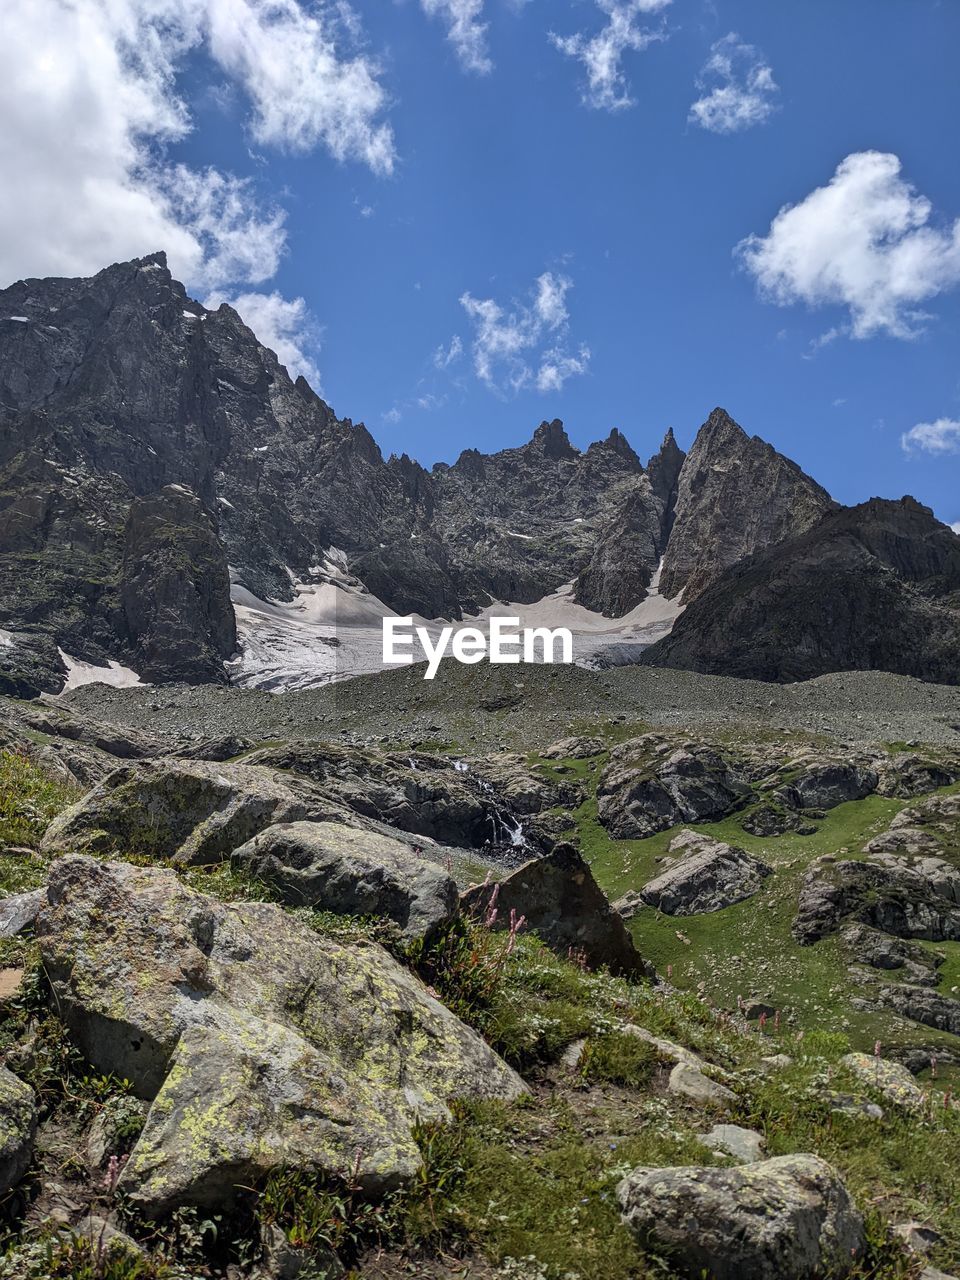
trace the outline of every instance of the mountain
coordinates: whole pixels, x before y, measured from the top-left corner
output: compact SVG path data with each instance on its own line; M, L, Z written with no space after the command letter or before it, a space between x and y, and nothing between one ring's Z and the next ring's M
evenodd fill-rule
M827 493L795 464L758 437L749 437L723 409L717 408L702 427L679 472L674 520L659 587L670 598L682 591L687 602L704 590L723 570L751 554L805 531L836 505Z
M366 427L338 417L301 377L295 381L227 304L210 311L189 297L157 254L106 268L91 279L22 280L0 293L0 686L21 695L60 689L65 674L59 650L98 667L119 659L148 679L221 680L236 639L226 575L258 599L293 600L295 583L321 574L330 548L337 548L360 584L397 612L455 619L500 600L530 603L579 578L624 510L654 533L639 570L632 545L608 552L603 590L582 584L583 597L610 611L639 601L662 549L679 453L675 445L650 477L620 431L580 452L571 445L559 421L541 424L528 444L491 455L467 449L452 466L438 464L430 472L405 455L385 460Z
M619 430L578 451L558 420L542 423L527 443L489 455L473 448L428 470L405 454L385 459L367 428L337 415L301 378L294 380L229 305L205 309L171 277L163 253L106 268L89 279L23 280L0 292L0 690L24 696L61 690L69 667L121 665L118 678L299 687L367 669L380 652L374 633L385 610L453 621L499 604L536 610L539 622L577 618L585 636L605 635L609 661L629 661L674 626L647 654L647 661L782 680L832 670L875 666L934 679L956 680L956 538L915 503L842 509L798 466L716 408L685 455L670 431L645 465ZM353 650L342 646L333 624L346 620L366 628ZM590 661L593 640L576 650Z
M911 497L895 501L873 499L859 506L828 511L813 528L724 572L684 610L671 633L643 653L644 664L775 681L805 680L831 672L849 670L882 670L947 684L960 684L960 538Z

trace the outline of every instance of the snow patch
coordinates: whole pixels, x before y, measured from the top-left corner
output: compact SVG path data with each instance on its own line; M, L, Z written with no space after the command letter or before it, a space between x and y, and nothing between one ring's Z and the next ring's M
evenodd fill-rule
M9 321L20 323L30 323L29 318L25 316L9 316L5 318Z
M16 642L14 635L10 632L0 627L0 647L7 648L11 648L15 646Z
M111 659L105 668L87 663L75 658L58 648L58 652L67 670L67 677L61 694L83 685L99 683L119 688L138 686L144 683L136 672Z
M295 598L288 602L260 599L237 581L236 571L231 569L232 595L238 627L239 656L225 665L234 683L277 692L308 688L383 670L382 619L398 615L350 574L346 553L332 546L325 552L322 564L309 567L310 581L299 581L290 573ZM669 632L683 607L679 597L669 602L659 595L659 567L642 602L622 618L608 618L573 601L573 581L532 604L498 601L458 625L488 631L491 616L518 617L520 627L566 627L572 632L574 663L590 668L635 659L636 654ZM428 620L414 615L414 625L425 626L434 644L444 626L455 625L443 619Z

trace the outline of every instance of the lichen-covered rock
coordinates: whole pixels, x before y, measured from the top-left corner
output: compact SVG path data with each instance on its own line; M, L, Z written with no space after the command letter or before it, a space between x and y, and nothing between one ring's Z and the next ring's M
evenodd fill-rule
M5 1067L0 1067L0 1193L6 1192L20 1180L30 1162L37 1121L36 1099L33 1090Z
M340 820L345 812L304 779L291 781L269 769L257 766L176 760L148 761L118 768L76 804L63 811L46 830L41 847L48 852L133 852L170 858L186 865L221 862L237 847L271 824L304 820Z
M744 804L753 794L744 773L709 746L693 745L672 751L664 758L656 755L651 758L649 744L643 738L616 748L601 776L597 791L599 819L613 837L625 839L643 838L684 822L709 822L725 816Z
M639 954L621 918L600 889L582 855L570 844L558 844L549 855L526 863L499 883L474 886L461 896L463 912L488 919L492 905L497 913L490 924L497 929L508 928L512 912L525 918L525 927L536 934L550 947L562 955L575 954L592 967L606 966L614 973L654 975L653 969Z
M426 938L458 912L459 896L455 880L438 865L415 853L409 845L381 834L334 823L298 822L270 826L233 852L233 862L280 891L283 901L295 906L313 906L336 913L360 916L384 916L395 921L408 938Z
M542 750L541 754L544 759L585 759L600 755L605 749L605 744L602 738L583 736L573 736L555 741Z
M139 1095L153 1102L124 1174L125 1191L150 1215L181 1203L226 1204L236 1187L283 1163L332 1175L354 1171L370 1192L383 1191L413 1174L421 1162L412 1131L418 1118L444 1119L449 1101L459 1097L516 1097L523 1082L481 1039L431 996L422 984L378 946L345 946L325 937L271 903L221 903L185 887L172 871L70 857L51 867L48 900L37 919L37 934L56 1005L81 1049L96 1069L128 1078Z
M669 915L688 915L714 912L750 897L761 888L764 878L773 873L768 865L742 849L692 832L684 832L672 844L671 850L681 854L676 862L644 886L640 893L645 903Z
M813 1155L789 1155L732 1168L636 1168L617 1188L624 1221L643 1244L666 1252L681 1275L697 1280L706 1275L712 1280L816 1280L827 1275L839 1279L853 1273L865 1242L863 1221L838 1175L827 1163Z
M864 1053L854 1052L841 1057L840 1063L863 1083L877 1090L891 1103L909 1110L920 1110L924 1104L924 1094L916 1084L910 1071L902 1064Z

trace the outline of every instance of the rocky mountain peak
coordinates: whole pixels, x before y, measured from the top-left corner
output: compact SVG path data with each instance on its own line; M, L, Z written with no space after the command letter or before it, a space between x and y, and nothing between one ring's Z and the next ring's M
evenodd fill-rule
M661 593L672 599L683 589L687 603L727 568L758 550L775 545L810 528L835 505L828 493L795 464L757 436L749 436L723 409L717 407L700 429L679 473L674 520L660 583Z
M571 444L561 420L557 419L550 422L544 421L537 427L529 446L538 449L547 457L557 459L568 458L572 459L578 456L578 452Z

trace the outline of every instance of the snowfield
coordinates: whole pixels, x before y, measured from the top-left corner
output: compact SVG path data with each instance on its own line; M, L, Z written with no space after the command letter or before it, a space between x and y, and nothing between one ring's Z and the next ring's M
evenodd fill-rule
M303 689L382 670L382 619L399 616L348 571L346 555L332 547L321 565L311 569L312 581L293 580L294 601L261 600L238 582L231 588L238 626L239 655L226 665L233 684L279 692ZM631 660L642 650L669 632L683 608L680 598L668 601L658 594L659 569L644 600L629 613L618 619L607 618L572 601L573 583L533 603L495 602L475 617L465 617L460 625L488 631L490 616L518 617L520 628L565 627L572 631L574 663L587 667L608 666ZM430 620L414 615L414 624L425 627L435 642L444 626L457 625L443 619Z

